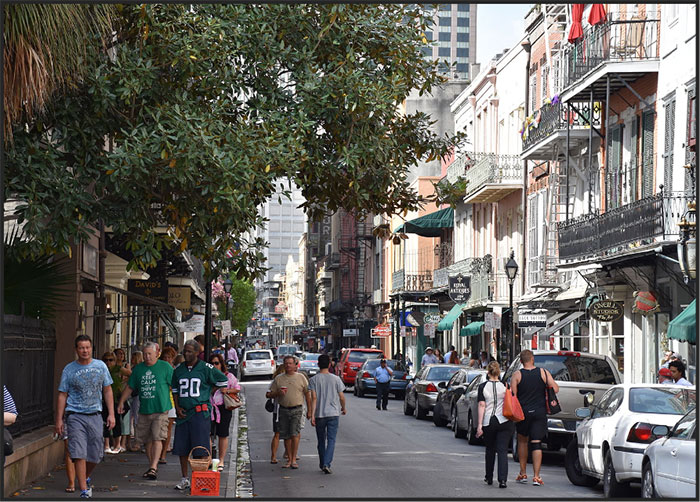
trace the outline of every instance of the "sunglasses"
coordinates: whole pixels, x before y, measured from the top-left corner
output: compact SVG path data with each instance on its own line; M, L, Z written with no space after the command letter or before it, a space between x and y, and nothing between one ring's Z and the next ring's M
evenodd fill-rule
M109 358L104 360L107 362L115 361L115 359L113 358Z
M216 365L220 365L220 362L216 361L212 361L212 363L210 364Z

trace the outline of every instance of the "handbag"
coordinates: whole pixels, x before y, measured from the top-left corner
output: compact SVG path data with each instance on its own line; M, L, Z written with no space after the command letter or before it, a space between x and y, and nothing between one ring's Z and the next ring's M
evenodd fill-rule
M508 383L506 387L503 406L503 416L504 416L511 421L516 423L524 420L524 414L521 406L518 399L512 392Z
M274 413L274 404L272 398L268 398L265 404L265 410L272 413L273 411Z
M548 415L553 415L561 412L561 407L557 396L553 388L547 384L546 373L545 375L545 383L546 387L545 394L545 402L546 410Z
M239 407L243 404L243 400L238 396L235 397L227 393L222 393L223 397L224 405L227 410L233 410Z
M7 428L4 428L4 455L7 456L11 455L13 452L13 438L11 434Z

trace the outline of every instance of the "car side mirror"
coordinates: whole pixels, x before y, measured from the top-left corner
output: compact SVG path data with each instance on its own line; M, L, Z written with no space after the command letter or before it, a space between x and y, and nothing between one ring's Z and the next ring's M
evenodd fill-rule
M587 407L582 407L584 408L576 408L575 413L576 417L584 419L585 418L587 418L591 416L591 409Z
M440 388L447 388L447 386L446 382L441 381L436 385Z
M663 437L668 435L670 431L669 427L665 425L658 425L652 428L652 434L657 437Z

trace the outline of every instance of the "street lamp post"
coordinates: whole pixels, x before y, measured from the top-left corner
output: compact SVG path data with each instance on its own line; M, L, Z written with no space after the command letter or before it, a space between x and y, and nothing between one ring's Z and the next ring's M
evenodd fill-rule
M508 322L509 330L509 338L507 341L507 360L510 362L515 351L514 342L514 326L513 319L514 321L513 308L513 286L518 270L518 265L514 258L514 252L512 251L509 259L505 266L506 273L509 283L509 318Z
M224 282L223 285L224 290L227 295L230 295L233 283L230 279L227 278ZM225 314L225 320L229 319L228 318L229 308L229 296L226 297Z

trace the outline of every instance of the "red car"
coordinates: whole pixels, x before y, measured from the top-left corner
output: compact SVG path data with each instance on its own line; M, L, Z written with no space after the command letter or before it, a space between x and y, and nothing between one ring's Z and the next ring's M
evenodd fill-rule
M352 348L347 348L342 350L339 360L336 366L336 372L341 378L346 386L350 386L354 385L356 373L366 360L380 358L384 357L383 352L378 349Z

